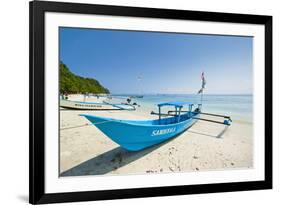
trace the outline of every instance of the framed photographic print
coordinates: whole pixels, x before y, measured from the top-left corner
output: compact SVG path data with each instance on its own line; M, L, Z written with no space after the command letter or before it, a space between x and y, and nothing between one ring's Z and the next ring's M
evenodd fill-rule
M61 202L66 202L144 197L266 189L272 188L272 16L206 12L68 3L32 1L30 5L30 204Z

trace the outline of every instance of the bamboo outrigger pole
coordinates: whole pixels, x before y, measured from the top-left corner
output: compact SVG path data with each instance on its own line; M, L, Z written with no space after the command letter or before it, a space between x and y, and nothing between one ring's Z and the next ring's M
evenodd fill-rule
M227 119L231 119L231 117L229 116L216 114L212 113L198 112L199 113L202 115L208 115L216 117L222 117ZM188 112L190 111L184 110L180 112L182 112L183 113ZM175 112L176 111L168 111L168 114Z

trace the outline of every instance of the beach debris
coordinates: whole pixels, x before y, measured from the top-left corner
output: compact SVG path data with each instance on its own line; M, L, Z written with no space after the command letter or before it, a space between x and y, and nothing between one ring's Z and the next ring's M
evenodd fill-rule
M193 156L193 159L198 159L200 157L196 156Z
M196 169L195 167L196 171L199 171L199 168L196 167Z

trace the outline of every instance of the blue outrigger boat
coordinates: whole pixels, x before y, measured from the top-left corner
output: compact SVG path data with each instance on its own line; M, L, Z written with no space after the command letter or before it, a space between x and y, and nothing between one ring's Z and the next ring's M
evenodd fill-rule
M83 116L86 118L94 125L112 140L124 148L131 151L137 151L151 146L157 144L174 137L178 135L183 132L189 128L198 120L203 120L223 124L229 126L231 121L230 117L226 116L219 115L201 112L201 104L198 104L197 108L193 110L194 104L190 103L182 102L167 102L158 104L159 113L151 112L151 114L158 115L160 119L152 120L121 120L103 117L94 116L86 114L82 114L79 116ZM216 116L219 117L225 117L223 122L199 118L199 116L203 114ZM175 111L170 111L166 114L161 113L161 108L164 106L175 106ZM182 109L184 106L188 106L188 111L183 111ZM166 118L162 118L163 115Z

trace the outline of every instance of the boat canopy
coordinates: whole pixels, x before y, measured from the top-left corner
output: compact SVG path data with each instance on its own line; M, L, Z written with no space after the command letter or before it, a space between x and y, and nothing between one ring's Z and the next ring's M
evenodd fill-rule
M193 103L186 102L174 101L172 102L167 102L158 104L158 107L167 106L174 106L180 108L181 108L185 105L193 105Z

